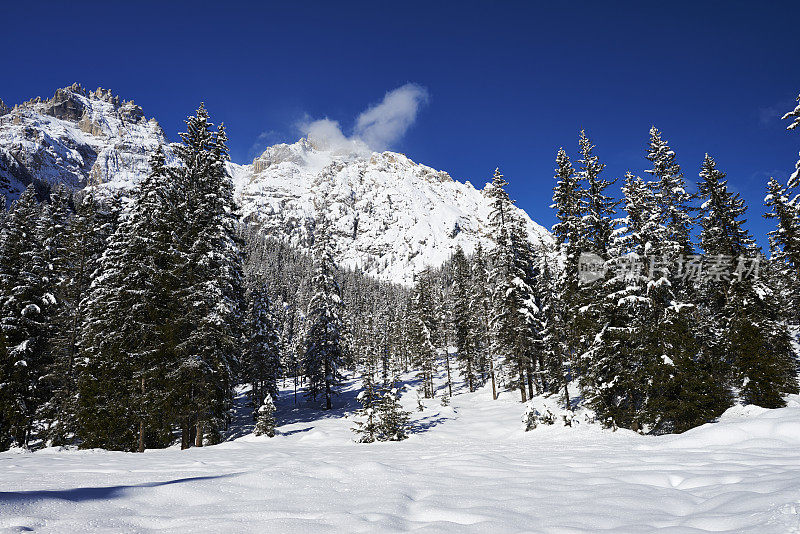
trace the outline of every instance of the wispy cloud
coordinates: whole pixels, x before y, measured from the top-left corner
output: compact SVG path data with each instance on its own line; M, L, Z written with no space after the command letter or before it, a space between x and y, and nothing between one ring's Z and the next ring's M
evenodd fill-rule
M270 130L260 133L259 135L253 143L248 151L248 158L254 158L261 154L267 147L279 142L281 138L280 134L274 130Z
M361 153L387 150L399 142L415 121L421 107L429 101L429 93L423 86L409 83L386 93L381 103L370 106L357 117L352 134L348 136L343 131L339 122L328 118L313 120L307 118L298 125L303 134L318 146L333 150Z
M764 128L777 126L781 125L781 117L786 113L794 108L796 104L796 100L788 99L770 106L758 108L758 115L759 125Z

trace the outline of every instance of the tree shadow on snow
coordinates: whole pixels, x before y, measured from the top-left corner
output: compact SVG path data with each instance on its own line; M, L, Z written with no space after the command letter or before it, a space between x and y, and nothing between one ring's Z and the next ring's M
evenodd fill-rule
M295 405L294 392L282 392L276 404L276 419L279 426L301 423L308 423L323 419L338 418L345 418L358 408L357 397L361 389L350 383L347 388L341 390L338 394L333 396L331 409L327 410L322 407L323 399L319 399L315 402L305 398L303 390L298 390L297 397L297 404Z
M82 502L98 500L107 500L121 497L129 490L140 488L150 488L199 481L232 477L241 473L233 473L221 475L192 477L159 482L154 482L138 484L102 487L83 487L60 490L38 490L11 492L0 492L0 502L12 503L30 501L53 500L62 500L74 502Z

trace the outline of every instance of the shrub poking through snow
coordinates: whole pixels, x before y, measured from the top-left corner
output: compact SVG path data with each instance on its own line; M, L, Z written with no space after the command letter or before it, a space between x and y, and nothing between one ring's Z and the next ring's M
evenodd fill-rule
M259 436L264 435L271 437L275 437L275 428L276 424L275 415L275 407L271 395L266 395L264 402L258 411L256 427L255 428L255 435Z
M525 413L522 420L525 425L525 430L529 431L534 429L541 425L555 425L572 426L580 421L576 418L576 414L569 410L548 405L540 399L535 398L527 403Z

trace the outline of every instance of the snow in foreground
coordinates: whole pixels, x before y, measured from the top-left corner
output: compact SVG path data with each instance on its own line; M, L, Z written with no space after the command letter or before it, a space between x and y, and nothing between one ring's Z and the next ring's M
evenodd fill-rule
M0 532L38 531L47 532L144 532L157 530L203 532L443 532L649 532L658 528L668 532L800 532L800 404L795 397L786 409L732 408L718 424L704 426L679 436L645 437L624 431L612 432L585 425L574 429L542 427L525 434L520 419L523 408L510 393L491 403L488 391L458 395L447 408L432 400L424 412L413 412L419 431L402 443L355 444L352 440L351 421L344 417L353 404L352 388L339 399L343 407L318 420L318 412L294 409L288 394L279 401L279 414L285 422L277 438L246 436L222 445L186 451L171 449L135 454L94 451L55 451L0 454ZM405 396L409 408L416 404L413 393Z

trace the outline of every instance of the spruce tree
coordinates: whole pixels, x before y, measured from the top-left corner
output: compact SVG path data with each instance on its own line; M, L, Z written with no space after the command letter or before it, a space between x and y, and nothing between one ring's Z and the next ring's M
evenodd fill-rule
M207 433L209 442L217 441L226 423L227 413L233 403L234 372L241 353L240 329L243 306L242 258L236 229L238 224L233 196L233 184L225 166L228 159L227 138L223 125L214 131L205 107L201 104L195 115L186 119L186 132L180 134L182 143L173 145L173 150L184 165L171 171L179 191L177 208L181 221L176 237L176 247L182 258L182 276L176 297L185 307L178 320L179 342L176 349L180 362L172 377L180 397L177 403L182 421L182 447L201 446Z
M408 332L412 363L418 370L418 375L425 398L434 398L433 376L436 370L436 355L435 338L437 326L434 311L434 304L432 300L430 275L426 270L417 275L415 284L408 307Z
M501 357L505 368L511 377L511 386L520 391L522 402L526 402L529 392L527 385L534 347L537 309L528 271L530 258L527 253L527 240L518 215L513 210L513 204L504 188L508 183L496 168L489 193L491 205L490 226L494 242L492 279L493 285L491 323L493 334L493 352Z
M245 337L243 344L242 366L244 379L251 384L251 400L257 413L267 396L278 396L277 380L280 373L280 357L279 336L275 324L275 319L271 311L271 305L266 285L260 282L253 282L247 297L247 304L246 321L244 329Z
M49 284L45 251L38 232L40 210L33 185L30 185L14 203L8 216L0 244L0 328L4 334L7 348L3 363L2 384L0 388L0 411L14 444L19 447L27 447L34 431L40 430L33 426L50 396L48 384L43 378L51 366L49 344L51 331L49 321L51 308L55 303Z
M357 399L361 406L356 412L356 426L352 430L359 435L358 442L363 443L371 443L377 440L380 436L380 428L378 408L380 399L374 383L374 376L371 368L367 367L362 374L362 391L359 392Z
M728 366L730 380L745 402L768 407L778 407L786 405L781 395L798 391L794 356L787 327L781 316L774 291L768 284L769 280L759 277L754 268L761 259L753 239L744 227L746 206L740 196L728 190L724 173L717 168L714 159L706 154L701 171L700 195L703 200L701 246L708 257L728 258L738 266L731 275L706 281L703 290L711 324L706 329L705 344L711 346ZM716 332L722 333L721 342L707 341ZM751 264L746 272L739 270L747 261Z
M394 384L391 384L383 390L378 407L379 417L379 439L382 441L401 441L408 438L410 422L410 414L402 408L399 402L399 393Z
M81 344L85 361L79 383L78 423L82 446L143 451L146 446L165 447L171 442L170 428L175 398L170 376L178 363L175 349L177 334L175 330L177 311L174 290L179 287L177 273L181 260L173 244L172 186L164 166L164 153L159 149L150 160L151 170L134 197L128 204L100 262L100 275L95 281L87 301L86 321Z
M451 322L454 335L454 341L457 348L457 359L462 375L470 392L474 391L477 385L475 347L471 343L470 330L476 327L475 321L471 314L470 305L470 272L467 260L462 249L458 247L453 257L453 281L451 298L452 302Z
M264 400L257 412L257 420L254 432L256 436L266 435L269 437L274 437L276 422L275 415L276 409L271 395L267 394L264 398Z
M314 240L314 275L311 281L312 296L309 302L307 314L308 326L305 343L304 368L308 383L307 394L316 400L317 396L324 395L326 409L332 409L332 398L340 379L339 369L345 357L346 349L344 338L344 310L338 283L335 278L335 266L329 232L330 228L324 215L318 217Z

